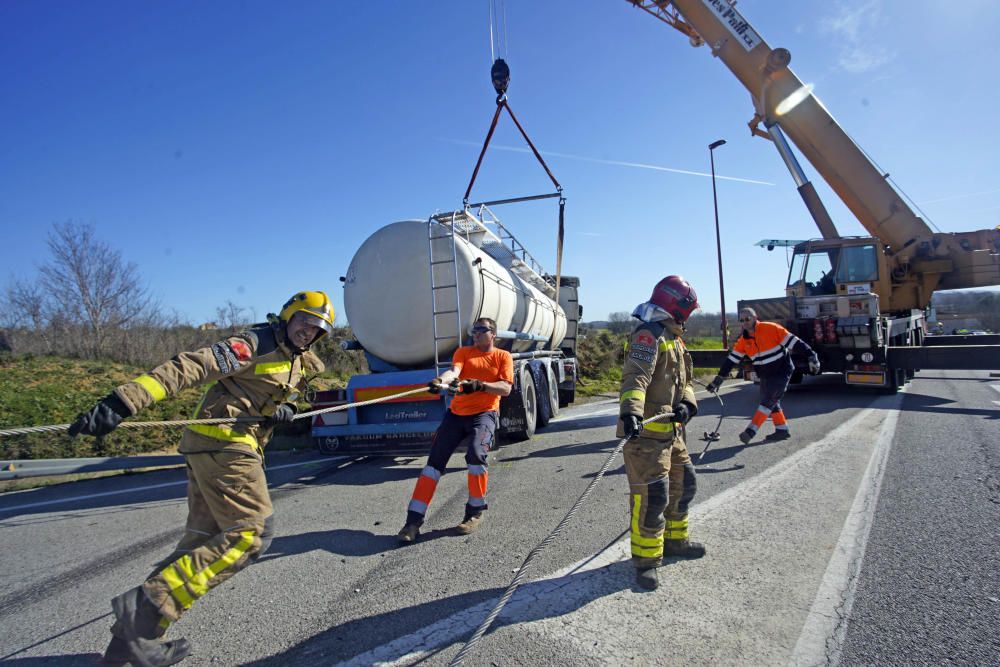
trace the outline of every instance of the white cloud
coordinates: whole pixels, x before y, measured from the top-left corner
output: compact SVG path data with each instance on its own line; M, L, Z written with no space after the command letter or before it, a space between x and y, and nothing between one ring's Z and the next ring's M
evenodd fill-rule
M834 35L839 44L838 65L843 69L852 73L863 73L879 68L894 59L895 53L879 45L876 41L882 19L880 0L867 0L863 2L839 6L835 15L821 19L820 26L823 31Z

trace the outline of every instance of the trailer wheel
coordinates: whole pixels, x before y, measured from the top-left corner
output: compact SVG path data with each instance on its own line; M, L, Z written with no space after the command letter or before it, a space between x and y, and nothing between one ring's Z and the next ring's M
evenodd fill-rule
M520 431L516 431L511 434L511 440L515 442L527 440L533 437L536 429L538 410L537 394L530 367L526 364L521 372L521 390L525 419L525 424L524 429Z

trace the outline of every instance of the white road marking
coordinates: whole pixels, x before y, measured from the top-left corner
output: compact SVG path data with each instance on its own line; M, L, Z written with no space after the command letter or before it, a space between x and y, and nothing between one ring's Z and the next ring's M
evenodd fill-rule
M792 656L792 665L815 665L838 664L869 536L900 411L894 409L888 412L880 430L875 449L858 490L837 544Z
M187 479L177 481L110 491L25 504L4 507L0 507L0 513L18 511L57 504L70 504L80 501L130 493L138 493L155 489L183 485L187 485ZM276 466L268 466L266 470L270 471L308 465L318 465L328 462L334 462L346 459L348 457L339 457L335 458L314 460Z
M818 441L779 462L767 470L694 506L690 514L693 537L707 538L711 554L704 560L672 563L661 571L661 588L653 593L633 592L628 538L591 557L520 587L483 642L500 633L517 632L559 645L579 647L581 654L610 665L649 660L643 650L662 645L663 624L657 619L669 619L677 661L708 664L734 660L734 655L751 664L787 663L794 656L804 664L814 664L816 640L826 631L822 616L838 617L830 605L854 594L850 577L860 567L877 492L902 396L881 398ZM349 660L350 665L411 665L466 639L497 603L493 598ZM840 528L841 537L830 560L828 534ZM627 633L609 633L607 627L629 628ZM851 506L845 522L840 512ZM822 580L818 596L815 582Z

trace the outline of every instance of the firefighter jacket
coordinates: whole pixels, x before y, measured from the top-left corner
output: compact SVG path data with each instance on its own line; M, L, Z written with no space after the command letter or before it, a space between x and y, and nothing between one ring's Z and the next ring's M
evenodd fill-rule
M780 375L789 373L794 369L790 354L793 349L811 357L816 355L810 346L779 324L768 322L758 321L753 335L748 338L744 336L739 337L719 370L719 375L724 377L745 358L750 358L757 375Z
M297 352L286 339L284 325L265 323L251 328L208 347L180 354L115 390L118 396L134 414L148 406L187 387L212 382L196 410L195 419L238 417L266 417L272 414L278 404L294 400L299 390L305 387L304 371L321 372L324 364L312 352ZM260 422L203 425L199 424L188 425L177 450L183 454L222 450L252 452L261 457L272 430Z
M679 335L682 330L679 325L669 321L649 323L642 322L634 328L626 345L620 395L620 416L633 415L639 416L643 421L655 415L670 412L682 401L689 403L693 409L691 414L698 408L692 383L693 373L692 359ZM641 437L659 440L673 440L675 436L675 424L665 419L646 423ZM622 422L619 418L616 437L625 437Z

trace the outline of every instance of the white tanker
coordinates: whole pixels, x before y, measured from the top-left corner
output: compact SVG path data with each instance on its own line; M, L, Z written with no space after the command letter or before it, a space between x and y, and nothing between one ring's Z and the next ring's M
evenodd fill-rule
M578 279L562 275L557 299L555 278L546 272L486 207L477 212L464 211L393 223L376 230L355 253L343 282L345 312L357 341L344 347L364 350L372 373L352 377L346 390L322 403L357 402L421 386L448 367L455 348L469 342L469 328L479 318L488 317L497 322L497 345L512 352L515 360L515 388L501 403L500 433L514 439L529 439L537 426L543 426L566 404L574 399L576 375L576 332L581 310L577 301ZM409 451L426 447L446 407L444 398L429 394L325 416L325 423L314 425L313 436L322 451Z
M426 366L435 362L435 337L446 342L438 346L439 358L448 358L458 346L458 318L451 312L459 307L462 325L467 327L480 318L487 317L496 320L498 331L523 334L522 339L500 339L499 344L515 353L533 349L538 341L545 341L547 349L557 349L566 334L566 316L562 308L538 287L511 270L511 261L505 267L477 244L497 237L480 234L454 237L454 258L450 234L434 241L435 284L440 287L432 299L429 252L428 222L412 220L390 224L373 233L355 253L344 283L344 304L347 317L354 334L365 350L385 361L398 366ZM457 268L458 302L456 306L454 280ZM438 332L434 331L435 309L438 314ZM549 285L534 282L554 294Z

